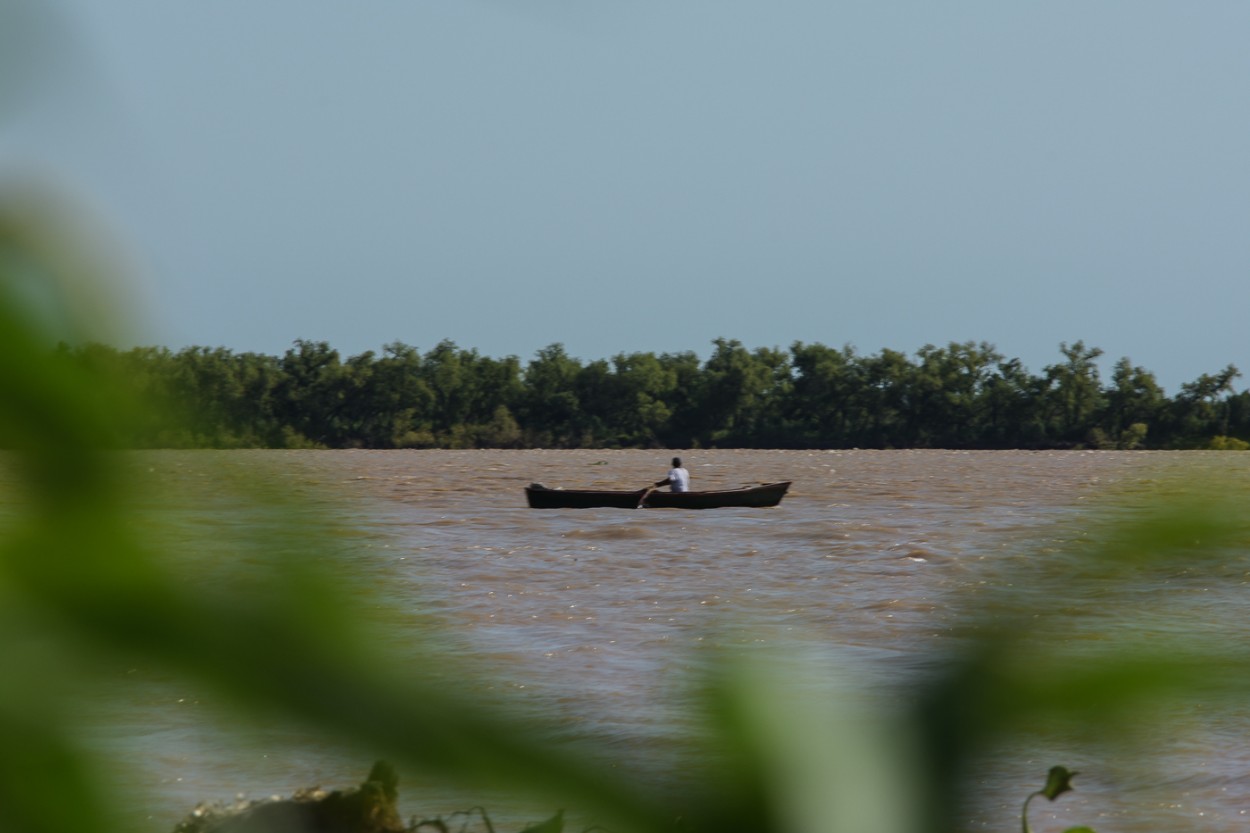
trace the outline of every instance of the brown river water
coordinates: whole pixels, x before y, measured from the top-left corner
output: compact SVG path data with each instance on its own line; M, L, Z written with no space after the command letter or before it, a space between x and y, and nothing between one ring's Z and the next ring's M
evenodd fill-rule
M225 473L267 472L290 495L342 519L345 588L376 594L386 630L399 650L434 620L442 647L484 675L481 692L599 743L607 753L646 768L687 725L690 700L682 691L711 647L755 646L850 674L882 704L903 706L918 680L957 651L973 618L1023 604L1045 612L1093 610L1078 630L1092 644L1139 633L1247 644L1247 552L1233 550L1215 571L1166 570L1126 587L1084 586L1079 561L1103 515L1148 516L1155 501L1177 495L1176 482L1226 482L1226 489L1250 496L1250 454L1199 452L693 451L683 454L695 488L721 488L783 479L795 484L779 508L748 510L529 510L521 488L534 480L551 487L639 488L665 476L670 453L661 451L529 451L143 452L138 470L169 494L200 494L201 503L170 500L181 521L221 543L246 524L217 493L234 488ZM1086 824L1102 832L1152 829L1245 830L1250 823L1250 709L1183 702L1141 724L1135 747L1117 751L1078 731L1034 727L966 776L976 797L966 819L967 830L1019 830L1019 806L1056 762L1080 770L1075 790L1052 804L1036 801L1030 817L1037 831ZM369 751L344 750L293 728L235 727L203 691L138 673L135 687L109 701L107 723L87 738L115 761L118 783L151 796L139 828L165 832L197 802L288 793L299 786L354 786L372 763ZM518 805L505 796L468 795L401 771L404 815L435 816L485 803L501 833L548 815L555 807ZM1069 559L1072 584L1030 583L1040 559Z

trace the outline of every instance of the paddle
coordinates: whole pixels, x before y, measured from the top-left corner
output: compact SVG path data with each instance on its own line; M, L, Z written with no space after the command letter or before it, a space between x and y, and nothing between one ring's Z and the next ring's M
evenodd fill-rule
M643 508L646 500L649 495L656 490L656 486L648 486L643 490L641 495L635 508L638 509Z

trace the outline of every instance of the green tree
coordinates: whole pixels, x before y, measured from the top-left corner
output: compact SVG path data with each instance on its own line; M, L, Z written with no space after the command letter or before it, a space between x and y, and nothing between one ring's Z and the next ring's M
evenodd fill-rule
M394 448L427 447L433 445L432 420L435 398L422 374L422 359L416 348L397 341L384 346L382 355L372 362L369 384L362 395L360 423L364 434L364 445L376 448Z
M1230 364L1216 374L1202 374L1197 380L1181 385L1181 390L1172 403L1171 425L1177 442L1202 445L1213 436L1225 436L1229 434L1231 410L1229 398L1233 391L1233 381L1242 374L1235 366Z
M852 443L856 446L872 448L887 448L905 445L907 420L913 404L911 398L914 367L905 354L887 348L874 355L860 358L856 365L858 381L852 401L854 425L852 432Z
M225 348L208 349L191 347L178 352L174 358L174 391L184 410L186 422L195 431L195 445L220 448L266 445L273 437L276 425L273 395L279 376L277 362L271 358L255 354L236 355Z
M1228 432L1230 436L1234 436L1244 440L1250 441L1250 391L1242 391L1231 395L1227 398L1228 418Z
M523 394L522 371L519 359L513 355L500 359L477 356L475 352L473 365L476 382L476 393L473 412L477 444L495 447L515 447L520 441L520 429L515 414Z
M438 444L444 447L464 448L478 446L487 436L500 441L499 428L513 421L512 410L521 395L520 364L513 356L499 360L480 356L476 350L459 349L451 340L444 340L425 354L420 375L434 396L432 422Z
M1112 376L1112 384L1106 392L1106 406L1101 425L1118 448L1134 448L1140 446L1153 425L1157 425L1166 405L1166 398L1154 375L1143 368L1133 365L1127 357L1122 357L1115 365Z
M984 401L986 406L982 439L986 446L996 448L1030 448L1045 445L1046 433L1042 415L1041 402L1046 383L1030 374L1017 358L999 362L995 372L985 383Z
M699 445L698 437L701 432L701 422L697 398L702 365L697 355L692 350L673 353L664 353L656 358L664 374L673 380L670 392L665 395L663 404L669 415L666 421L656 428L659 444L668 448L689 448Z
M607 360L598 359L589 362L579 368L574 377L572 393L578 404L575 433L575 445L582 447L614 447L618 445L619 433L618 409L623 404L622 392Z
M472 376L472 363L475 356L466 354L452 340L443 340L425 354L421 367L421 378L433 395L432 424L441 445L459 445L454 438L459 428L471 422L474 406L476 380Z
M1061 343L1060 349L1065 361L1045 367L1046 388L1042 401L1049 438L1064 444L1079 445L1086 441L1090 432L1098 423L1104 403L1097 360L1104 352L1099 348L1087 348L1082 340L1073 344Z
M918 361L912 380L912 405L908 418L909 425L907 446L961 448L979 445L984 442L986 410L986 393L996 366L1004 358L988 343L950 343L945 349L926 345L917 352Z
M796 441L808 447L831 448L844 447L851 442L851 415L849 409L856 396L856 376L854 371L857 360L854 349L848 345L839 350L822 345L797 342L790 348L793 383L787 406L789 420L794 427Z
M789 395L790 377L787 353L779 350L762 348L749 352L739 341L718 338L713 341L715 349L703 367L696 392L696 403L702 429L700 439L703 445L735 447L781 439L780 420L784 400Z
M677 369L670 363L666 363L651 352L641 353L617 354L612 361L619 392L619 403L616 410L619 443L626 446L654 447L663 445L662 436L673 415L673 407L669 404L677 398L679 387Z
M151 404L133 424L120 443L125 447L142 448L192 447L194 443L185 420L173 418L182 405L170 385L174 375L174 354L167 348L137 347L123 353L115 352L115 369L128 390L132 391L136 399Z
M338 448L345 435L343 419L348 392L344 385L343 366L338 352L323 341L316 341L296 340L294 347L286 351L280 362L282 377L276 388L276 409L282 422L283 445L297 447L308 444Z
M556 343L540 349L523 373L524 388L520 404L522 428L531 447L578 447L582 438L583 416L581 404L576 392L577 381L583 365L567 354L562 344Z

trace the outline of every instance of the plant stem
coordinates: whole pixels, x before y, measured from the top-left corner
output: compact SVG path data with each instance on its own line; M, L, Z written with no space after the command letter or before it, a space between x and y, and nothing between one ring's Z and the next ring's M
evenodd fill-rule
M1040 790L1032 793L1025 800L1022 811L1022 827L1023 833L1032 833L1028 823L1027 814L1029 804L1034 797L1043 793L1044 792Z

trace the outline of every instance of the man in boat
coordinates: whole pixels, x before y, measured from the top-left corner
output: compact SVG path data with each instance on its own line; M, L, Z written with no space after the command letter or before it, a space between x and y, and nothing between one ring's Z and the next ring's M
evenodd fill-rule
M654 484L657 487L668 485L672 492L685 492L689 491L689 473L682 465L682 460L678 457L674 457L671 462L672 468L665 479Z

